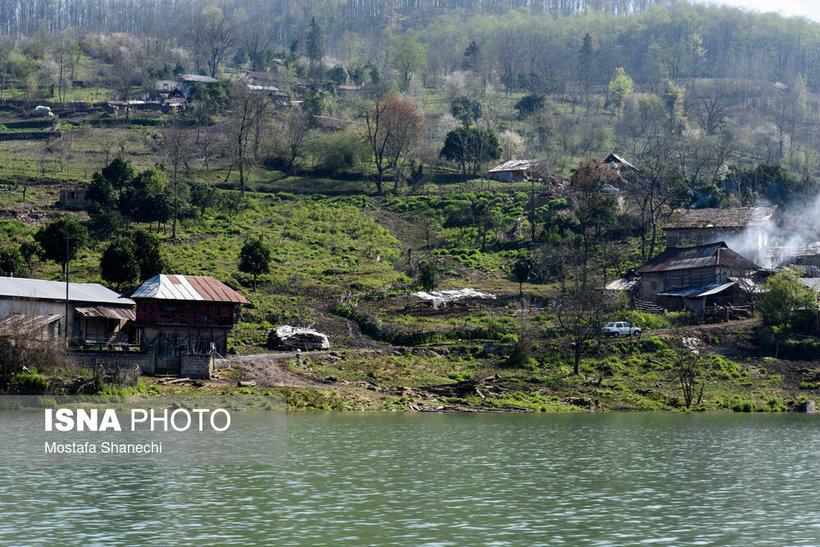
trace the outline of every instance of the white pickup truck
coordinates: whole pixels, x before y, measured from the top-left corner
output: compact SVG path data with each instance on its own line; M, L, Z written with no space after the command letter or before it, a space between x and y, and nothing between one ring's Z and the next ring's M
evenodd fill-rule
M626 336L639 336L642 330L638 327L632 326L627 322L611 322L602 327L602 335L615 337Z

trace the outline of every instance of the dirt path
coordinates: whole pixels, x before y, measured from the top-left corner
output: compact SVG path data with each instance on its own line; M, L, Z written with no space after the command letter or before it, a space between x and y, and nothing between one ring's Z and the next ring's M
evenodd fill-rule
M252 380L261 385L276 387L286 386L291 387L328 387L328 385L309 376L289 371L284 364L285 360L295 358L297 354L293 352L240 356L231 357L230 360L233 367L242 371L242 381ZM330 352L306 352L302 354L311 357L330 354Z

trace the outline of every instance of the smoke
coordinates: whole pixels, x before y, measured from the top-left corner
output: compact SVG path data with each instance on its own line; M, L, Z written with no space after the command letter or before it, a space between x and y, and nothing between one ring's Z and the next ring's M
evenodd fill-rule
M748 227L741 233L725 238L725 242L731 249L765 268L774 269L792 262L797 256L820 254L820 193L811 200L803 203L792 203L781 215L782 220L773 219Z

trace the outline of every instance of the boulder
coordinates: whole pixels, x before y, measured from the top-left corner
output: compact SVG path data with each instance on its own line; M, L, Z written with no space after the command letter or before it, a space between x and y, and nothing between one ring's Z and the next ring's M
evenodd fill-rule
M267 336L267 346L272 349L291 350L321 350L330 348L328 337L324 334L310 329L293 327L287 325L269 329Z

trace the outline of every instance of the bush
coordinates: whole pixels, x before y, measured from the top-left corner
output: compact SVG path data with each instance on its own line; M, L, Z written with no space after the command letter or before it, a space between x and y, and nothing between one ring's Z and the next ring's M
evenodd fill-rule
M48 381L43 375L36 371L32 370L17 373L12 376L9 382L9 392L13 395L40 395L48 392L50 385Z

